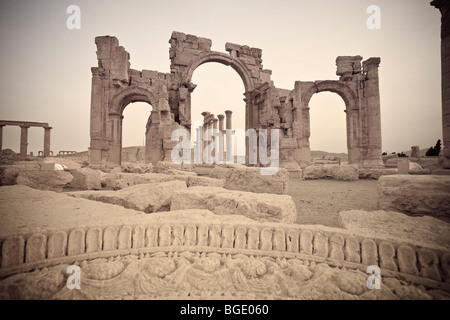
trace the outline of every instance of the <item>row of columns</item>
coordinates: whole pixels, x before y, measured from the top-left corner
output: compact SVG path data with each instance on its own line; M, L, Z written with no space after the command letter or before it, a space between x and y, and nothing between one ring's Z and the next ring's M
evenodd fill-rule
M21 130L20 143L20 156L22 157L26 157L27 155L28 139L28 130L31 126L20 126ZM52 127L44 127L44 152L43 150L44 157L49 157L50 155L50 141L51 131ZM0 155L2 151L3 129L3 127L6 125L0 125Z
M225 116L222 114L218 115L215 119L214 115L209 112L201 112L204 118L203 125L196 128L197 141L201 141L198 137L204 137L204 133L208 130L212 129L220 131L223 135L227 132L224 128L224 122ZM210 141L205 141L202 139L202 144L195 144L197 158L194 160L199 163L207 162L208 159L203 159L203 152L210 143ZM232 129L232 110L225 110L226 120L226 129ZM211 138L216 144L212 155L215 156L216 152L221 147L228 146L233 140L227 141L225 145L219 146L219 141L215 141L215 137Z

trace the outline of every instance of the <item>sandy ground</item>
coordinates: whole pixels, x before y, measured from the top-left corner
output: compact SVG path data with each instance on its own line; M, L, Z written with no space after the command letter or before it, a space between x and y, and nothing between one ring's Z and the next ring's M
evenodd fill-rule
M355 209L367 211L372 211L377 210L377 180L340 181L332 180L293 180L289 180L288 193L294 200L298 214L297 223L302 224L318 224L333 227L339 227L338 222L338 212Z

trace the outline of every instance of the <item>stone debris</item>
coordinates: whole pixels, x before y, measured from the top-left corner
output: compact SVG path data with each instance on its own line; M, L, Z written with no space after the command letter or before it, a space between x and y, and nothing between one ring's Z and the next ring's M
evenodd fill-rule
M149 213L164 211L169 211L171 202L172 195L176 192L187 188L186 183L178 180L176 181L171 181L141 184L139 184L117 191L91 191L70 192L66 194L78 198L82 198L122 206L125 208L132 209Z
M260 221L272 221L290 223L294 223L297 215L295 205L291 197L287 195L281 195L256 193L237 191L214 187L192 187L188 189L180 191L174 194L172 198L171 210L196 209L206 209L218 214L229 214L242 215Z

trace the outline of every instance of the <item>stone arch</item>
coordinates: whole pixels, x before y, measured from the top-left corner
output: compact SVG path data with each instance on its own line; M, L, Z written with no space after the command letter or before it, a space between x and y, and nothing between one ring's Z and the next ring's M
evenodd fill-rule
M346 109L345 111L346 115L346 126L347 146L349 162L350 164L355 163L355 164L360 163L361 159L360 140L361 135L360 131L361 131L359 118L360 118L358 103L358 98L352 89L346 84L341 81L326 80L324 81L316 81L302 96L302 102L304 107L308 114L308 116L303 118L303 125L307 134L305 138L309 147L310 128L309 105L310 100L314 94L322 92L330 92L335 93L343 99Z
M108 129L109 143L109 160L120 164L122 155L122 131L123 111L131 102L144 102L149 104L152 108L152 113L157 107L157 100L153 93L146 89L135 85L127 87L114 95L109 105L109 125Z
M357 108L357 98L356 96L350 87L339 81L328 80L324 81L317 81L303 94L302 100L307 107L310 100L314 94L326 91L335 93L339 95L343 99L346 106L346 110L353 110Z
M220 63L227 66L231 66L239 75L244 83L245 92L253 91L254 87L251 76L246 67L242 62L237 59L234 59L228 55L223 53L217 52L209 52L201 55L190 63L184 83L191 83L193 73L200 65L211 62L215 62Z
M110 105L109 114L113 115L115 114L122 115L123 111L127 105L133 102L146 102L156 109L157 104L157 100L153 93L146 89L138 86L131 86L122 90L112 97Z

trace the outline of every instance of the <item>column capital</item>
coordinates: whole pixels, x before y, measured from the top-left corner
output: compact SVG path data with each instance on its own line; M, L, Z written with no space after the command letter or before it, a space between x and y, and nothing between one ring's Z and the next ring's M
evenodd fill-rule
M225 116L222 114L220 114L217 116L219 120L223 120Z
M231 110L226 110L225 112L226 116L231 116L232 112Z

